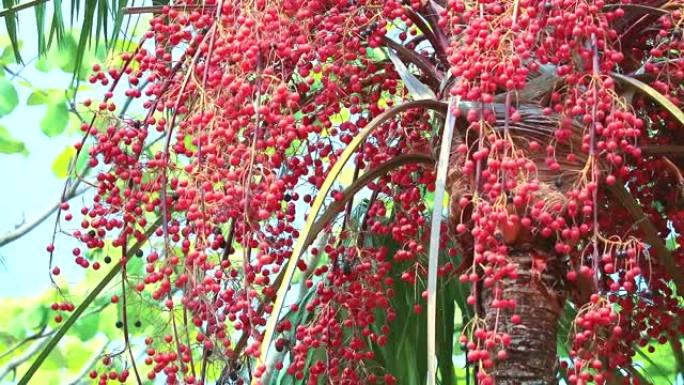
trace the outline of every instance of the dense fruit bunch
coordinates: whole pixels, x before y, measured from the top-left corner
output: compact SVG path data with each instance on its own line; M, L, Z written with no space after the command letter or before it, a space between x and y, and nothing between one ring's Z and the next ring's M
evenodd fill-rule
M403 164L370 183L360 216L337 185L328 202L346 201L338 221L327 223L316 243L298 263L303 317L284 317L277 326L274 350L292 352L253 368L279 282L301 224L326 176L348 143L375 118L414 97L420 85L438 98L456 100L451 111L414 108L381 121L353 158L354 179L402 154L433 154L438 146L445 113L458 115L451 165L452 221L445 234L439 276L473 285L468 304L482 307L478 286L493 291L492 305L517 325L516 302L504 296L500 284L521 274L521 265L510 256L511 250L532 242L563 260L572 306L576 311L570 349L572 368L563 363L570 384L603 383L617 368L628 367L636 345L678 340L682 310L671 286L672 267L684 264L681 247L671 252L652 243L684 230L684 212L680 207L680 164L649 152L653 144L680 144L684 128L657 100L627 88L614 73L639 77L679 107L683 102L682 3L666 3L655 16L648 8L595 1L537 0L473 1L236 1L210 0L162 8L136 51L122 55L120 67L96 68L89 81L109 87L101 101L84 105L96 111L96 122L82 127L85 135L77 149L86 149L97 179L95 200L82 211L81 227L70 234L86 246L72 251L79 266L98 269L101 261L90 262L81 255L100 248L122 267L124 314L126 297L142 292L158 303L155 309L169 319L168 333L147 337L147 369L131 367L150 380L163 373L168 383L207 383L206 362L222 361L227 366L222 375L238 383L269 376L274 368L315 385L322 376L332 383L396 383L396 379L375 363L376 346L386 345L396 314L391 304L397 282L416 286L414 312L422 312L431 193L436 185L432 167L414 163ZM482 384L494 383L489 370L506 357L509 335L476 313L462 338ZM144 276L128 278L126 267L132 242L151 240L144 249ZM635 223L634 210L610 193L624 185L640 204L652 233ZM120 95L140 100L147 116L121 119L115 99ZM91 372L103 384L127 379L129 369ZM546 261L542 255L527 268L543 275ZM298 303L289 305L288 314L301 314ZM564 303L566 292L553 293Z

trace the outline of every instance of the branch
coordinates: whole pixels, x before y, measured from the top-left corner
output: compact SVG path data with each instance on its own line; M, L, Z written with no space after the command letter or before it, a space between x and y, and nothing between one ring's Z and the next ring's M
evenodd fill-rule
M31 222L25 223L13 230L6 233L0 237L0 247L12 242L17 239L30 232L48 218L56 211L59 209L61 202L54 205L40 215ZM72 186L65 196L64 202L65 202L84 193L90 187L87 187L77 191L76 189L80 183L78 179Z
M26 343L30 341L44 338L54 334L55 331L53 330L45 332L47 325L43 325L40 330L36 333L23 339L7 351L0 355L0 359L4 358L4 357L9 355L18 349Z
M683 203L684 201L684 177L681 172L678 166L671 161L668 157L664 156L661 158L666 165L673 173L677 181L677 189L679 192L679 196Z
M33 355L43 348L43 346L47 344L47 341L41 341L34 344L29 348L22 354L16 357L7 364L0 372L0 380L7 376L10 372L16 371L18 367L31 359Z
M672 157L676 158L680 158L684 157L684 146L680 145L669 145L665 144L661 145L651 144L653 145L646 145L640 146L640 148L644 154L651 155L658 155Z
M0 12L0 17L5 17L5 16L13 14L21 10L29 8L40 4L47 1L48 0L34 0L24 3L18 4L5 9L1 11Z

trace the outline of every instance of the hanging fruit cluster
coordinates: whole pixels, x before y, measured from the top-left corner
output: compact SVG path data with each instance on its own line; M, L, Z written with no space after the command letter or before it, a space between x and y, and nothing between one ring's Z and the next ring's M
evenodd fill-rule
M238 383L266 381L278 370L314 385L323 377L332 383L396 383L396 378L376 363L377 348L388 343L397 313L392 304L398 282L415 286L413 310L420 315L424 306L431 197L435 187L434 159L446 115L457 116L449 176L450 224L444 227L438 277L473 285L467 303L481 309L485 290L495 318L476 313L461 337L481 384L494 384L491 368L508 357L511 335L498 322L525 323L501 285L522 275L548 276L547 264L561 263L553 296L563 305L567 296L576 312L569 350L573 364L561 363L570 384L603 383L618 369L630 366L635 347L655 342L679 344L681 307L671 284L684 284L678 272L684 262L681 234L684 228L681 162L683 79L682 4L675 1L647 5L585 0L450 0L446 1L344 0L207 0L179 2L161 9L136 51L121 55L121 65L107 69L94 66L90 82L108 88L100 102L84 102L96 115L77 147L96 173L94 201L81 210L81 224L69 234L85 245L72 253L80 267L98 269L101 261L89 262L82 253L105 248L110 261L121 268L124 320L127 288L149 295L172 327L167 334L147 337L145 367L131 362L131 369L110 370L111 358L90 376L104 384L131 376L188 384L208 383L207 361L226 363L221 378ZM352 182L380 169L363 187L369 192L361 200L336 183L325 204L336 214L320 226L317 240L307 232L305 258L292 254L304 222L337 161L360 134L366 135L354 151ZM273 304L288 261L295 259L302 296L285 299L287 315L277 321L269 362L262 346L268 318L279 315ZM120 96L139 101L146 115L135 119L118 116ZM138 278L127 277L127 262L143 249L144 275ZM515 258L515 251L530 245L542 252L525 263ZM66 201L61 207L65 224L73 218ZM672 251L664 246L668 236L678 245ZM126 347L131 348L125 319ZM457 100L448 110L446 99Z

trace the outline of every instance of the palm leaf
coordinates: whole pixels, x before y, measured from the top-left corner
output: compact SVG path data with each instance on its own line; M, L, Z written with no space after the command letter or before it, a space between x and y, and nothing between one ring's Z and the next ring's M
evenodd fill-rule
M98 0L85 0L84 20L82 24L77 48L75 61L75 65L73 74L73 78L76 79L81 67L85 53L86 47L89 41L93 27L96 11L98 7ZM97 21L99 27L100 22L99 17Z
M672 381L667 378L670 377L669 376L666 370L662 368L660 364L655 362L650 356L642 351L642 349L636 349L636 353L652 368L656 370L654 370L659 376L667 379L669 385L672 385ZM649 372L651 371L646 371Z
M53 3L53 13L46 51L51 46L54 38L60 48L64 46L65 38L66 37L64 20L62 12L62 0L55 0ZM41 52L42 55L46 52Z
M415 285L396 278L393 285L394 296L389 300L396 317L392 322L387 342L384 346L372 345L375 362L397 378L398 383L409 385L422 385L426 383L427 362L424 358L427 351L427 330L425 326L428 320L427 313L423 311L417 314L412 306L420 299L420 294L425 288L424 282L420 281ZM436 317L438 326L437 333L436 355L438 359L438 368L442 384L449 385L456 384L453 359L456 304L465 314L468 310L463 294L467 289L456 280L449 280L440 283L436 296L439 310ZM374 247L386 247L389 255L394 255L401 246L390 236L384 235L370 239ZM406 270L408 263L393 263L388 276L398 277ZM385 314L378 314L379 323L384 320ZM394 213L390 212L390 222Z
M383 347L373 343L374 359L379 365L397 378L399 383L409 385L424 385L426 377L427 362L424 358L426 353L426 327L427 317L425 311L418 314L412 309L418 295L426 287L420 282L415 286L402 280L395 280L393 287L395 295L389 300L396 315L388 336L387 342ZM383 246L387 248L389 255L393 255L400 249L400 245L390 236L384 235L371 240L375 247ZM392 264L389 276L398 277L406 268L405 264ZM384 320L386 315L381 314L378 320ZM390 211L390 221L394 216L394 211Z
M45 27L45 3L41 2L34 7L35 13L37 33L38 44L38 48L39 52L46 52Z
M629 10L632 14L639 15L646 15L644 14L660 16L670 14L667 10L643 4L629 4L621 3L619 4L608 4L604 6L605 10L620 8L624 10Z
M125 10L129 0L71 0L68 6L69 10L69 19L71 25L80 20L80 31L74 63L74 79L79 72L82 66L86 51L92 47L96 50L102 40L108 49L116 48L116 41L120 34ZM53 0L53 13L51 19L49 31L46 37L45 22L45 4L48 0L34 0L21 3L16 0L2 0L3 10L0 10L0 17L4 17L8 35L14 51L15 59L20 63L21 57L19 49L19 42L17 20L17 13L22 10L34 8L36 15L36 26L39 54L44 55L54 43L63 48L67 38L65 18L63 12L63 0ZM168 4L168 0L157 1L152 2L159 5Z
M2 0L2 4L5 9L2 13L4 17L5 21L5 25L13 50L16 62L21 63L22 61L19 48L19 42L17 34L17 21L18 19L16 13L18 7L16 7L18 3L15 2L15 0Z
M434 160L431 155L425 154L418 153L414 154L406 154L397 156L387 161L381 165L362 175L347 188L343 192L343 199L339 200L333 202L314 224L305 243L308 246L313 242L317 235L330 220L343 209L345 204L349 202L355 194L373 180L388 173L388 172L405 164L414 163L433 164Z
M645 154L649 155L653 155L673 157L677 158L684 157L684 146L680 145L657 144L659 145L644 145L639 147Z

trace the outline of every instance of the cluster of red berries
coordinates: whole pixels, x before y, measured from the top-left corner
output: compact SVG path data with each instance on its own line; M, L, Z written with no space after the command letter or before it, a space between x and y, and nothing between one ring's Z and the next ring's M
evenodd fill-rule
M147 295L172 325L146 341L148 380L163 372L168 384L207 382L205 375L193 372L193 362L219 358L232 364L258 356L264 326L301 222L326 176L348 143L377 116L412 97L410 79L426 82L436 94L456 97L459 127L451 165L453 226L445 226L441 243L446 252L437 274L493 290L492 307L509 313L511 323L530 322L515 314L516 302L503 296L502 282L518 278L521 267L509 254L522 242L551 244L549 252L568 257L566 282L595 282L590 299L578 300L577 332L572 336L571 384L604 383L612 370L629 364L636 345L669 340L682 327L672 320L683 313L666 282L669 277L623 207L609 198L608 188L625 183L663 238L671 225L680 235L684 229L684 211L671 204L679 192L661 187L678 176L659 159L644 156L643 145L678 143L684 132L654 101L638 94L627 104L611 72L633 73L642 67L649 83L676 105L681 105L684 62L674 54L682 49L681 9L636 28L624 24L626 10L603 1L534 0L474 1L284 0L280 2L204 0L201 5L190 1L163 8L151 21L143 42L111 69L94 66L90 82L106 88L101 102L83 102L98 117L94 124L83 124L84 139L75 146L95 172L94 202L81 210L82 220L70 234L86 246L72 250L77 265L98 270L101 264L86 257L93 249L106 249L105 264L115 258L126 274L129 244L147 239L156 217L162 220L145 250L142 270L124 280L140 295ZM406 164L371 182L363 216L354 215L350 207L342 213L343 231L328 223L322 243L298 264L304 289L313 292L298 325L286 317L278 324L274 350L293 353L277 356L274 367L314 385L323 376L336 383L395 383L396 378L373 365L375 346L386 345L396 313L392 305L397 284L416 286L415 313L423 310L429 199L435 187L435 173L421 165ZM357 175L404 153L433 153L439 140L438 114L414 108L380 124L359 149L353 163ZM491 383L490 369L507 357L511 335L486 322L463 339L482 384ZM146 116L130 120L113 100L119 94L141 101ZM389 45L414 74L405 74L376 49ZM90 378L125 383L130 371L112 369ZM472 256L466 270L455 268L464 253ZM229 373L238 384L246 381L245 370ZM678 267L684 265L684 251L673 252ZM73 218L66 202L61 205L65 222ZM347 199L337 186L330 201ZM397 245L391 254L377 239ZM529 267L543 273L544 260ZM262 366L251 373L258 377L268 372ZM479 306L475 292L466 302Z

